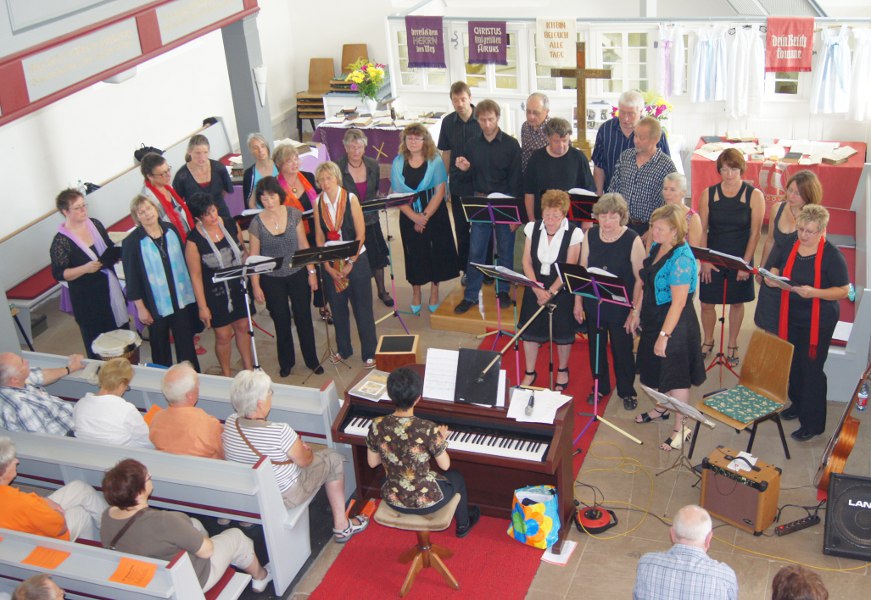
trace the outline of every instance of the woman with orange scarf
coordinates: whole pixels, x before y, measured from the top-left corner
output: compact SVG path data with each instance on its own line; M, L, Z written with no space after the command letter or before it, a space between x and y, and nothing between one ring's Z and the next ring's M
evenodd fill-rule
M794 345L788 392L792 404L780 414L783 420L799 419L800 427L791 434L793 439L803 442L823 433L826 425L827 380L824 367L835 326L839 318L839 301L848 295L849 279L846 261L840 251L824 237L829 217L828 211L820 205L807 204L801 209L796 220L798 238L794 244L776 246L769 256L767 268L773 273L788 278L792 286L791 290L782 289L780 298L778 335ZM771 287L778 287L772 279L766 277L764 283Z
M194 227L194 220L185 202L170 184L171 178L171 167L163 156L155 153L149 153L141 159L140 169L145 179L142 194L150 198L156 202L160 219L170 223L175 227L181 238L182 245L184 245L188 234Z
M347 191L340 186L342 175L338 165L332 162L327 162L318 166L316 173L317 182L323 191L318 198L314 212L314 230L318 247L328 246L337 243L358 240L360 244L356 256L334 263L325 263L324 292L333 310L338 353L331 358L334 363L349 358L353 352L350 340L350 316L348 306L349 301L353 310L361 345L361 353L365 368L375 368L376 335L372 301L372 273L367 259L361 256L365 251L365 224L363 212L356 195Z

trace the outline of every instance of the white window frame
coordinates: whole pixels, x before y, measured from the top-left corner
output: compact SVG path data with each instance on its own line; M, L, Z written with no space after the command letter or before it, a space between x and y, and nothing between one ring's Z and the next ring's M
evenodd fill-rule
M655 56L657 49L653 44L659 40L658 23L647 24L615 23L601 25L597 24L590 27L589 43L587 49L587 60L591 68L606 68L600 51L601 41L605 34L619 33L624 37L623 52L624 57L627 49L626 40L629 34L636 33L647 33L646 58L648 88L658 82L657 63ZM611 100L614 105L621 93L626 90L626 75L622 79L623 88L617 92L605 91L605 80L587 80L587 96Z
M525 65L524 56L528 54L527 37L524 32L528 24L517 22L506 22L506 28L511 40L512 45L515 49L515 63L517 83L517 88L500 88L496 86L497 70L498 65L486 63L484 72L480 77L484 78L485 86L471 87L474 97L487 97L492 96L526 98L529 82L529 73ZM468 21L446 21L445 29L448 34L448 41L447 60L452 81L467 80L465 46L468 40ZM454 48L454 40L455 34L460 42Z
M402 73L399 68L400 62L398 38L398 32L405 34L405 20L391 20L388 24L388 52L390 56L391 71L390 75L393 88L396 92L435 92L447 94L452 83L451 74L451 64L448 39L445 39L445 53L446 69L415 68L408 70L420 75L420 82L416 84L405 84L402 80ZM446 83L438 82L434 83L429 80L434 71L445 74ZM446 21L444 30L445 34L450 30Z

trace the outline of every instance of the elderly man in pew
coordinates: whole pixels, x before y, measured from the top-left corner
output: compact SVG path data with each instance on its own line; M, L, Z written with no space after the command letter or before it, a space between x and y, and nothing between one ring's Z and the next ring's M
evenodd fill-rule
M218 459L224 459L224 449L222 437L224 428L220 421L196 406L199 396L199 375L190 363L186 361L170 367L162 381L162 392L168 403L168 409L157 412L152 419L149 436L156 449L171 453Z
M97 540L101 516L107 506L102 496L88 485L80 481L74 481L45 497L32 493L25 493L10 485L17 476L18 460L15 453L15 446L8 437L0 437L0 516L0 528L60 539L74 541L80 537Z
M277 483L287 508L293 508L306 502L324 486L333 516L333 535L336 543L345 543L354 535L366 529L369 520L362 514L349 519L345 513L343 458L341 454L330 448L313 451L288 424L267 421L272 404L272 380L264 371L240 371L235 377L231 386L230 399L236 413L226 419L223 440L227 460L248 464L255 464L265 457L270 459Z
M47 574L39 574L31 577L22 582L15 590L11 600L64 600L64 592Z
M72 373L84 368L82 355L76 354L69 356L67 366L48 369L35 368L31 370L28 361L15 353L7 352L0 354L0 430L39 432L60 435L69 435L73 428L73 410L72 405L48 393L45 387Z
M105 548L170 561L182 550L188 553L202 589L207 592L219 581L230 564L252 575L252 591L262 593L273 578L269 565L261 566L253 548L253 542L238 529L232 527L210 538L200 522L180 512L153 509L148 506L148 500L153 490L152 478L144 464L132 459L125 459L106 472L102 482L103 493L111 506L103 513L101 527L101 542Z

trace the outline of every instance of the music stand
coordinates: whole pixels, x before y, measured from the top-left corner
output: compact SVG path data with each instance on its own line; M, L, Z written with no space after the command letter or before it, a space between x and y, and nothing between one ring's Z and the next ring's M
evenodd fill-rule
M595 223L596 219L593 215L593 207L600 197L594 193L580 188L573 188L568 191L570 199L569 211L567 215L568 220L572 222L585 223Z
M696 259L709 263L717 267L738 271L748 272L752 275L756 273L756 269L742 258L706 248L690 247ZM719 319L721 326L721 334L718 352L706 369L706 373L719 364L719 382L722 386L722 367L726 367L732 374L738 377L738 375L729 363L724 352L725 334L726 301L728 285L728 278L723 273L723 286L722 313Z
M593 269L592 272L581 265L560 262L556 263L557 273L567 291L572 294L597 301L596 331L596 348L593 399L594 399L594 410L593 414L583 413L577 413L581 416L587 416L592 417L576 437L574 443L575 445L594 422L601 421L637 444L642 444L641 440L635 437L608 421L598 414L599 358L599 352L603 351L600 347L600 318L601 304L605 302L623 306L631 307L631 303L626 286L620 278L599 269Z
M501 266L495 265L484 265L476 263L469 263L485 275L497 279L501 279L509 283L526 287L544 289L543 284L532 280L519 273ZM550 388L553 389L553 365L552 320L553 310L556 306L549 303L544 306L553 307L548 309L550 314L549 326L551 347L550 356ZM516 334L512 339L515 352L516 376L518 384L521 380L520 374L519 355L519 338ZM528 321L523 327L521 331L525 330L534 318ZM508 343L502 351L503 352L512 344ZM536 315L542 311L538 311Z
M494 252L494 263L498 263L500 254L506 250L498 247L497 243L496 226L501 225L520 225L524 222L521 217L520 206L518 198L499 193L493 193L485 197L480 196L462 197L461 200L463 211L470 226L474 224L489 225L491 230ZM500 337L510 335L503 330L501 312L501 306L498 299L498 283L495 287L496 293L497 331L486 334L482 337L496 333L491 348L495 349ZM514 322L516 325L516 295L513 301L514 313ZM513 261L513 255L507 259Z
M212 279L213 284L232 280L239 279L243 288L250 341L252 353L252 366L256 369L260 369L254 336L254 325L250 308L250 299L247 282L250 275L259 275L268 273L280 268L284 257L275 257L249 256L245 264L221 269L214 273Z
M387 237L385 241L388 249L388 262L390 269L391 297L393 301L393 311L381 317L375 321L376 325L392 316L398 319L406 334L410 332L399 313L412 314L408 311L400 311L397 309L398 303L395 291L395 281L393 265L389 219L386 214L387 209L400 207L408 204L415 198L416 194L391 194L387 196L375 198L361 202L361 208L364 214L371 212L383 211L385 215L385 220L387 231Z
M670 395L662 393L642 384L641 387L656 404L664 406L666 409L681 415L692 419L713 429L715 427L715 423L706 418L703 414L690 404L682 401ZM685 466L689 471L699 477L698 473L684 453L685 441L681 441L680 454L671 466L657 473L657 477L662 474L677 468L679 472L681 466ZM683 432L686 426L681 424L681 430L679 435L683 437Z
M291 268L304 267L310 264L317 265L335 260L345 259L356 255L359 245L359 240L353 240L348 242L343 242L321 247L315 247L297 250L291 260ZM330 340L329 325L324 321L327 348L317 366L322 366L327 360L332 358L334 354ZM323 291L323 269L317 269L319 284ZM341 360L334 362L338 371L338 361L350 369L350 365ZM303 380L303 384L314 374L314 370Z

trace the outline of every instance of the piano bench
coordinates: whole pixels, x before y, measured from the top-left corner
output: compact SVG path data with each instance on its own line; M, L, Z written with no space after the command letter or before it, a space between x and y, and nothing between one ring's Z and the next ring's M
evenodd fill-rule
M412 563L400 591L400 597L405 597L410 590L417 576L423 568L435 568L454 590L459 590L459 583L441 559L453 556L453 551L445 547L430 542L430 532L448 529L461 496L456 493L445 506L433 513L424 515L406 514L397 511L388 505L385 501L381 501L373 517L376 522L383 526L410 531L416 531L417 543L408 550L402 553L398 559L401 564Z

